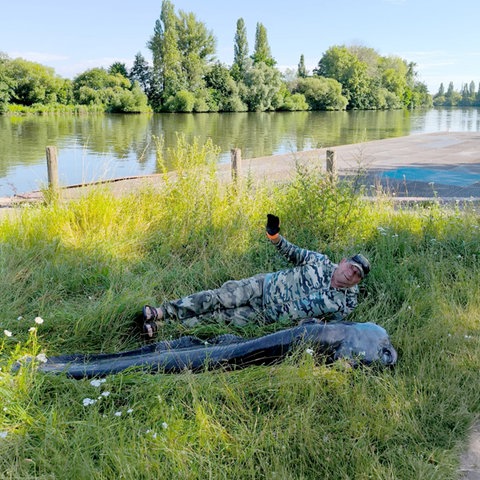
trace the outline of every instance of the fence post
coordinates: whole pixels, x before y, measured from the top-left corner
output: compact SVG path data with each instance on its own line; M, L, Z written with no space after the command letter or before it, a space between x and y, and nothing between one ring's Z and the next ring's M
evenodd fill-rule
M241 149L239 148L233 148L235 149L231 149L231 168L232 180L236 183L238 179L241 174L242 163L241 154Z
M57 196L59 192L58 162L57 154L57 150L55 146L46 146L46 152L47 168L48 178L49 190L52 196Z
M336 156L336 152L333 150L327 150L326 153L326 169L328 174L331 179L335 178L337 173Z

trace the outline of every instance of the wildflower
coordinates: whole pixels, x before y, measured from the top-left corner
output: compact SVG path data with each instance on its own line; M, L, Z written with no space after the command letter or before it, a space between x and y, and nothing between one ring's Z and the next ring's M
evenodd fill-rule
M36 316L38 317L35 317L34 322L37 324L43 324L44 322L44 320L40 317Z
M90 384L95 387L100 387L101 384L106 382L106 379L95 379L91 381Z
M165 422L162 423L162 428L165 429L169 428L168 427L168 424Z
M312 350L314 349L308 348L307 347L306 352L308 355L313 355L314 351Z
M133 412L133 410L134 409L130 408L127 410L127 414L128 412L129 414Z
M30 327L28 331L28 332L33 333L37 331L37 328L35 327Z
M97 400L95 400L90 398L86 398L84 399L83 400L83 405L86 406L92 405L96 403Z
M110 395L110 391L105 391L103 392L102 392L101 396L106 397L108 397Z
M37 361L44 363L48 362L47 361L47 358L45 353L41 353L36 356Z
M4 439L5 438L7 437L8 432L6 431L1 431L0 434L0 438Z
M469 339L474 338L470 335L465 335L464 337L465 339Z
M22 317L21 315L17 317L17 321L19 321L23 320L23 315Z
M120 411L116 411L114 415L118 417L120 417L122 414L122 412Z
M12 332L8 330L4 330L4 335L8 337L11 337L12 336Z

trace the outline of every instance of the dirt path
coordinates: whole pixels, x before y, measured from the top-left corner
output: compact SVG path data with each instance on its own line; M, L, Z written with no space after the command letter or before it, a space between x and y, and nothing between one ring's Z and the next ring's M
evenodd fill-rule
M460 458L459 480L480 480L480 419L472 426L467 449L463 453Z

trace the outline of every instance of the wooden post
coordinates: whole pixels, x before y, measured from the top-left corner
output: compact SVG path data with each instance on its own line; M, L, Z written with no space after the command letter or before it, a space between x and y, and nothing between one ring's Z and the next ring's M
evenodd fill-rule
M336 159L336 152L333 150L327 150L326 153L326 168L328 175L329 173L330 178L334 178L335 177L337 172Z
M59 186L58 167L57 150L55 146L47 146L46 149L47 169L48 175L48 187L50 200L53 200L59 197Z
M241 173L242 165L241 167L242 162L241 155L241 149L239 148L235 148L231 150L231 166L232 180L236 183Z
M47 168L48 174L48 179L49 187L55 190L58 189L59 184L58 175L58 167L57 150L55 146L47 146L46 149Z

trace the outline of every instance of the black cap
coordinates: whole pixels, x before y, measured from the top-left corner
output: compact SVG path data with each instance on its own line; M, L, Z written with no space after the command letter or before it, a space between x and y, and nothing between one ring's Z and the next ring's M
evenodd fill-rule
M359 270L361 274L362 278L363 278L369 273L370 269L370 264L368 260L361 254L360 253L348 258L348 262L356 266Z

